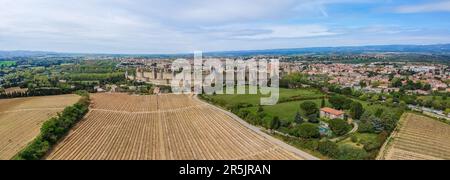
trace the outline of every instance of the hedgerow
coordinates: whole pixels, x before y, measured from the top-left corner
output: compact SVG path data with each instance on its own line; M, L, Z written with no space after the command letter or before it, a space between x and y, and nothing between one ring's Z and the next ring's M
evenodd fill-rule
M77 103L72 106L65 108L63 112L58 114L58 116L52 118L44 123L42 127L39 135L26 147L13 158L15 160L39 160L43 158L60 139L64 137L73 126L85 116L88 111L90 102L89 95L87 92L77 92L78 95L83 96Z

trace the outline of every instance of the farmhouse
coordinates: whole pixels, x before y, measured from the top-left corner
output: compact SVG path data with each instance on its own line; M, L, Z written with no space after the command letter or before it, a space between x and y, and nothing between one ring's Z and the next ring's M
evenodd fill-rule
M344 117L345 113L343 111L335 110L337 109L327 108L322 108L320 112L320 116L321 118L334 119L344 119Z

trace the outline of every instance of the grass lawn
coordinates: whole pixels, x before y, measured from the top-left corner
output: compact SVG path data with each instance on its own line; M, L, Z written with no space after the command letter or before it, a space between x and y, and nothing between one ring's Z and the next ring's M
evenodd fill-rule
M295 117L296 113L300 111L300 113L305 119L305 113L300 110L300 104L301 104L307 101L311 101L317 104L317 105L320 109L321 102L322 104L322 99L319 99L315 100L298 101L283 103L272 106L265 106L264 109L269 115L273 117L278 116L282 120L286 121L293 122ZM328 101L326 101L327 105L329 105Z
M271 117L279 116L281 120L286 121L290 121L290 122L294 121L295 115L300 109L300 104L306 101L311 101L316 103L319 108L323 99L320 99L324 94L317 90L313 89L286 89L280 88L280 100L287 99L292 97L313 98L320 98L313 100L305 100L280 103L276 105L272 106L265 106L263 107L266 113ZM268 96L263 96L259 94L257 95L250 95L219 95L209 96L216 100L226 102L226 104L231 104L235 105L241 103L245 103L252 104L254 107L248 109L253 112L256 112L257 108L255 107L258 106L261 98ZM300 112L303 116L304 116L304 112Z

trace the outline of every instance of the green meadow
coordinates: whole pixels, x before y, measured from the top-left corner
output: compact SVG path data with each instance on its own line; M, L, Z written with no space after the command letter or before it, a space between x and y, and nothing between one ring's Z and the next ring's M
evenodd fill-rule
M263 106L264 112L266 112L269 117L273 117L278 116L281 120L290 122L294 121L296 113L300 111L303 116L304 114L300 109L300 104L306 101L311 101L316 103L319 108L323 100L322 99L325 95L318 90L314 89L288 89L280 88L280 100L278 104L271 106ZM217 103L227 106L232 106L240 104L250 104L252 107L245 108L253 112L257 112L257 107L260 103L261 98L268 97L270 95L263 95L259 94L251 95L250 94L240 95L235 94L233 95L221 95L210 95L206 97L210 98L221 103ZM325 102L328 104L328 101Z

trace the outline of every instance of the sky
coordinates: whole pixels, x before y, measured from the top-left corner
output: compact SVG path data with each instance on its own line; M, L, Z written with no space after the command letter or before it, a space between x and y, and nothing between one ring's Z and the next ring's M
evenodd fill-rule
M431 44L450 43L450 0L62 0L0 0L0 50L22 50L91 53L124 53L139 54L184 53L196 51L220 51L340 46L404 44Z

